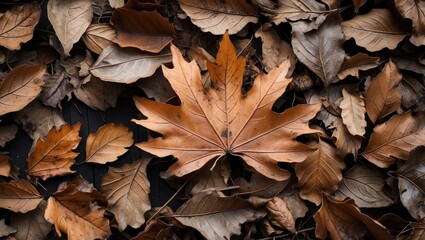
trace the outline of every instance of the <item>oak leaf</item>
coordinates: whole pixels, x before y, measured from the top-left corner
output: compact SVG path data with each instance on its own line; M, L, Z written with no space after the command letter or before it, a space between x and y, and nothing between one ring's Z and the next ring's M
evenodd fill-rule
M22 47L20 45L32 39L35 27L39 21L41 13L40 4L38 3L32 3L30 4L26 4L19 6L13 8L0 16L0 45L5 47L11 50L18 50Z
M413 33L411 37L410 36L410 41L417 46L425 45L425 1L417 0L396 0L395 5L400 14L404 17L412 20L413 29Z
M76 148L81 140L78 134L82 124L78 123L73 126L67 124L63 125L58 129L54 127L50 130L45 139L46 140L40 139L34 142L33 147L28 156L27 165L27 174L33 177L40 177L44 180L54 176L70 174L74 172L70 168L74 163L74 158L79 154L71 151Z
M12 69L12 70L0 84L0 116L10 112L15 112L20 110L36 98L41 91L41 87L44 83L42 78L47 68L43 65L39 65L31 66L25 65L21 65Z
M18 130L18 127L15 125L10 125L6 126L1 126L0 129L0 147L4 147L6 143L14 139Z
M345 125L350 133L355 136L363 136L366 131L365 129L367 124L365 117L366 111L365 104L361 96L356 94L356 95L348 93L344 88L342 91L343 95L343 99L340 103L341 113L341 117Z
M109 24L91 24L87 29L85 33L82 37L83 42L84 42L88 49L95 53L100 54L106 47L111 45L115 43L113 41L116 37L116 30Z
M358 53L353 56L345 58L343 63L342 64L338 74L338 78L342 80L348 76L353 76L359 78L359 70L365 71L374 68L378 66L379 57L372 57L366 54L362 53Z
M137 144L139 148L161 157L172 155L179 160L168 169L168 174L182 176L192 172L200 168L210 161L222 157L228 153L242 157L247 164L265 176L279 180L287 179L289 175L287 171L278 167L277 162L301 162L314 150L294 139L301 134L318 132L308 127L308 121L313 118L320 108L320 104L310 105L298 105L280 114L271 111L273 103L284 91L290 80L285 77L289 68L289 61L284 61L279 67L274 69L267 75L258 74L253 86L246 96L242 95L241 87L245 63L245 58L241 57L237 58L235 50L230 41L228 34L225 34L218 53L216 64L210 63L208 67L213 88L204 91L199 70L195 62L187 63L183 58L176 47L172 46L173 61L174 69L163 67L163 71L182 102L181 106L173 106L135 97L136 106L148 119L133 121L164 136L150 141Z
M35 209L30 212L24 214L20 214L16 213L11 215L11 221L12 225L18 229L17 233L13 236L18 240L26 240L45 239L50 231L52 226L44 217L44 213L47 205L47 201L42 200L36 209Z
M0 208L5 208L15 212L25 213L34 209L35 209L42 200L43 199L34 186L27 181L23 180L12 180L11 182L5 183L0 183Z
M134 228L140 227L145 221L144 213L151 208L149 197L150 189L150 184L147 176L146 169L151 159L143 159L121 166L123 167L116 168L110 167L108 173L102 177L101 190L105 195L108 201L109 205L108 209L114 214L118 224L118 228L122 231L129 225Z

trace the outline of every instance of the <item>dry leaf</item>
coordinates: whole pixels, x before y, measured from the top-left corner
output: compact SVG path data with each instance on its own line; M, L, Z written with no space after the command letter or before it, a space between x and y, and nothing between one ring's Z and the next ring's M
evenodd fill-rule
M375 127L366 148L362 154L367 160L382 168L386 168L395 162L397 158L407 160L409 155L409 152L415 148L424 144L425 140L425 112L420 112L413 116L411 112L407 112L407 113L395 115L386 122Z
M207 69L207 61L215 63L216 61L214 57L209 54L206 50L201 47L194 45L192 45L187 53L190 60L195 60L202 71L206 71Z
M372 239L389 240L393 239L388 230L377 221L360 212L359 208L355 205L353 200L347 198L343 200L329 195L324 195L321 207L314 217L316 224L316 236L321 239L326 239L329 237L332 239Z
M76 148L81 140L78 134L82 124L78 123L73 126L67 124L63 125L58 129L54 126L48 133L45 140L39 139L33 143L33 146L28 156L27 165L27 174L33 177L40 177L44 180L54 176L70 174L74 172L70 168L74 163L74 158L79 154L71 151Z
M11 217L11 221L14 227L18 228L18 232L13 236L18 240L31 240L46 239L47 236L51 229L51 224L44 219L44 214L47 204L46 200L42 200L35 210L34 210L25 214L13 214Z
M0 45L5 47L11 50L18 50L21 48L21 44L27 42L33 38L33 33L35 27L39 21L41 12L40 4L35 2L34 3L17 6L6 12L0 16Z
M366 54L362 53L358 53L353 56L345 58L343 63L342 64L338 74L338 78L342 80L348 76L353 76L357 78L359 78L359 71L361 70L363 71L371 69L377 67L379 64L379 58L377 57L372 57Z
M161 70L157 70L152 76L144 79L139 80L136 84L136 86L142 89L145 93L148 98L152 98L160 102L166 102L171 99L177 96L176 95L170 84L163 74Z
M174 69L163 68L163 72L180 98L182 105L176 106L155 102L142 98L135 98L136 106L147 118L143 120L132 120L138 124L162 134L164 136L136 145L141 149L161 157L172 155L179 160L168 169L168 174L182 176L197 170L211 160L221 157L229 153L242 157L246 163L265 176L278 180L283 180L289 177L288 172L278 167L277 162L301 162L312 152L311 148L294 140L297 135L318 132L308 127L308 122L317 112L320 108L320 104L312 105L298 105L280 114L271 111L273 103L284 91L290 80L285 77L289 68L289 61L284 61L279 68L273 69L268 75L258 74L253 86L246 96L242 95L241 87L245 63L244 57L238 58L227 34L226 33L217 56L217 64L209 63L208 67L213 87L204 92L199 69L195 62L187 63L183 58L176 47L172 46ZM258 121L262 122L261 126Z
M411 225L413 228L413 230L410 236L409 240L420 240L425 238L425 224L423 223L411 223Z
M327 193L331 194L337 190L342 177L342 171L345 167L345 165L341 158L337 153L336 149L322 140L319 140L319 148L304 161L295 165L295 171L298 178L298 184L300 188L300 197L306 200L308 200L318 205L320 205L322 198L322 193Z
M202 31L207 32L211 32L212 34L219 35L223 34L223 31L227 29L231 35L238 32L246 25L251 22L255 23L258 21L257 10L246 2L245 0L212 0L208 1L186 0L179 0L180 7L190 18L193 24L201 28Z
M224 159L220 159L216 162L211 162L202 167L197 174L192 177L190 182L187 187L190 191L190 194L193 195L205 191L220 191L229 187L227 183L230 177L231 171L228 161Z
M139 233L136 237L130 239L133 240L148 240L167 239L178 239L173 232L173 228L172 230L173 225L164 223L161 219L155 219L148 223L148 224L145 228L145 230Z
M115 11L111 19L112 24L116 30L116 37L113 41L123 47L134 47L144 51L158 53L173 40L176 34L173 25L169 22L167 18L162 17L157 11L137 11L132 9L120 8Z
M17 229L11 226L5 224L5 220L7 219L0 219L0 238L9 236L10 235L18 231L17 230Z
M282 191L287 186L289 182L288 180L282 181L278 181L265 177L257 172L253 172L249 182L245 178L241 177L234 179L234 185L240 187L236 190L236 194L242 194L251 193L251 195L263 198L272 198Z
M87 29L85 33L82 37L82 39L87 47L88 49L97 54L101 54L102 51L108 46L113 44L113 39L117 38L116 37L116 32L112 27L110 24L91 24Z
M342 119L340 118L336 118L332 123L331 128L334 128L332 135L332 138L335 143L336 146L339 153L343 156L347 155L348 154L352 154L356 157L358 151L362 144L362 137L358 136L354 136L348 131L347 127L343 123Z
M274 224L282 227L288 230L289 232L294 233L296 232L295 224L295 220L292 214L289 210L286 203L280 198L278 197L274 197L274 198L267 202L266 207L269 213L269 217L271 220L272 224Z
M57 234L61 237L61 232L66 233L69 240L94 239L105 239L111 234L109 226L109 222L104 216L105 209L99 206L97 203L106 204L106 200L103 195L83 180L80 179L75 182L65 182L58 186L58 190L49 197L47 206L44 216L48 222L54 224ZM82 182L79 185L78 181Z
M0 116L10 112L15 112L20 110L36 98L41 91L41 87L44 83L42 79L47 67L43 65L34 65L36 66L21 65L13 69L0 84Z
M144 216L145 212L151 208L149 197L150 189L150 184L147 176L146 169L151 159L143 159L126 164L121 167L117 168L110 167L108 173L102 177L101 191L105 194L109 204L108 210L109 210L114 214L117 221L119 230L122 231L129 225L133 228L137 228L144 224L145 220Z
M127 152L129 147L133 144L133 134L124 124L118 124L110 123L106 124L99 128L97 132L88 136L86 144L86 162L91 163L105 164L106 163L115 161L120 156Z
M130 48L122 48L112 45L105 48L93 66L91 67L90 72L95 76L104 81L107 81L121 83L132 83L136 81L140 78L145 78L153 75L155 71L160 65L171 61L171 54L166 50L158 54L154 54L143 52Z
M92 0L92 4L93 12L95 15L99 16L99 18L103 16L111 16L113 12L114 9L111 7L108 0ZM117 0L119 1L121 0Z
M362 164L358 164L353 167L346 173L341 181L339 189L336 193L336 195L343 198L348 197L354 200L357 206L361 208L371 208L386 207L392 204L393 200L386 195L384 191L385 180L382 174L378 171L366 166Z
M301 218L305 216L309 210L304 201L300 198L298 190L294 189L290 190L285 190L278 195L278 197L282 199L286 204L288 206L290 206L289 210L294 218L294 219Z
M347 40L354 37L356 44L365 48L369 51L374 52L387 48L392 50L396 48L397 46L408 34L401 21L398 21L396 16L393 15L389 9L373 9L368 13L363 15L359 15L350 20L344 21L342 24L342 28Z
M60 103L67 95L70 99L70 95L74 87L71 83L70 79L65 72L58 72L53 75L48 75L45 79L45 83L43 86L39 99L44 105L50 106L54 108L56 107L60 107Z
M0 176L9 177L11 172L12 166L12 162L10 156L6 155L0 155Z
M39 194L35 187L28 182L24 180L12 180L11 182L5 183L0 183L0 208L8 209L14 212L18 212L25 213L32 210L36 208L38 204L42 201L43 197Z
M176 212L175 218L183 224L194 228L200 232L206 239L215 240L230 239L230 235L237 235L241 234L241 224L246 222L255 220L264 216L265 214L261 211L253 209L247 201L236 197L226 197L222 196L217 192L207 193L203 192L194 196L181 206Z
M124 6L124 0L109 0L109 5L113 8L120 8Z
M6 143L14 139L18 130L18 127L15 125L10 125L6 126L1 126L0 129L0 147L4 147Z
M415 111L419 110L420 111L425 111L425 86L421 84L417 78L417 77L411 75L404 72L403 77L403 78L398 87L401 95L401 103L403 107L408 108L412 108L412 106Z
M402 75L400 74L399 70L395 64L390 60L385 66L381 73L376 76L372 81L366 93L365 98L366 109L369 117L373 123L397 110L401 103L401 95L397 87L402 79Z
M54 29L62 45L64 50L64 54L68 56L72 48L74 43L78 42L81 37L84 33L91 22L93 15L92 2L89 0L74 0L70 1L62 0L49 0L47 6L48 18Z
M404 17L412 20L413 29L413 33L411 37L410 36L410 41L417 46L425 45L425 2L421 0L396 0L395 5L400 14Z
M343 99L340 104L341 112L341 117L343 122L346 126L351 135L358 136L364 136L366 131L365 129L367 124L365 117L366 111L365 104L361 96L362 95L355 95L348 93L344 88L342 91L343 95Z

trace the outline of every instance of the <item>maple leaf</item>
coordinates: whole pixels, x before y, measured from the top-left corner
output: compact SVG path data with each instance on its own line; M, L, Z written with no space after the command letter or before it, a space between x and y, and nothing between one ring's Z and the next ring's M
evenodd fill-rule
M159 138L137 144L139 148L161 157L172 155L179 160L168 169L170 175L182 176L197 170L210 161L228 154L242 157L245 162L267 177L281 180L289 178L289 173L277 166L277 162L301 162L314 150L294 139L303 134L313 133L318 131L309 128L308 121L313 118L320 109L321 104L301 104L287 110L281 114L271 111L274 102L285 90L291 80L285 77L290 66L289 60L284 61L278 68L274 68L268 75L258 74L250 91L244 96L241 90L244 67L246 61L244 57L237 58L235 50L226 32L220 46L216 63L207 63L210 75L212 87L204 91L201 79L200 71L195 62L187 63L183 58L176 47L171 47L174 69L169 69L163 66L163 71L182 103L179 107L135 97L136 106L148 118L141 120L132 120L136 123L164 135Z

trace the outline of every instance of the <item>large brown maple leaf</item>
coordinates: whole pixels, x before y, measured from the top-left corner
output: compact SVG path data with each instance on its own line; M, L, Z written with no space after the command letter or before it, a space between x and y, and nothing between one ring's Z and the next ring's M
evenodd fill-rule
M274 102L285 90L291 79L285 77L290 66L289 61L285 61L267 75L259 74L255 79L253 86L247 94L243 95L241 89L246 60L244 57L237 57L235 50L226 32L220 46L216 63L208 63L208 69L211 79L211 87L205 91L202 84L200 70L194 61L189 63L184 60L180 52L175 46L171 46L174 69L162 67L164 74L181 100L181 106L174 106L149 100L139 97L135 97L136 106L148 119L132 121L163 135L149 141L136 144L139 148L161 157L172 155L178 159L168 170L170 175L182 176L200 168L208 162L229 154L242 157L246 163L267 177L279 180L290 178L289 172L278 167L277 162L301 162L314 150L309 147L295 140L299 135L318 132L309 128L308 123L320 109L320 104L311 105L301 104L287 110L281 114L271 111Z

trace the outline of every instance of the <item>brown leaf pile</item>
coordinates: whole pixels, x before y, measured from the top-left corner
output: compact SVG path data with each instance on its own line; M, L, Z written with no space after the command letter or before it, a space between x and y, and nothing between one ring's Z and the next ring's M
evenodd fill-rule
M136 239L424 239L425 232L425 0L321 0L214 0L206 1L184 0L48 0L31 2L16 0L0 5L0 144L0 239L7 239ZM84 123L72 121L62 111L68 100L81 102L100 113L116 106L118 97L132 98L140 114L134 115L132 120L145 135L140 141L137 133L123 123L106 123L90 133ZM30 152L19 152L27 156L25 165L20 164L7 152L22 128L33 142ZM78 175L88 164L108 167L95 187ZM150 201L156 193L150 187L159 180L168 182L175 194L159 203ZM165 162L168 169L158 178L150 173L151 166ZM130 148L153 156L133 160L126 154ZM80 144L84 145L81 164L75 162ZM43 185L55 183L56 192L46 191Z

